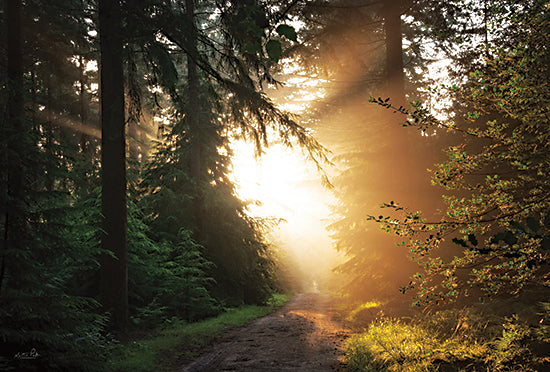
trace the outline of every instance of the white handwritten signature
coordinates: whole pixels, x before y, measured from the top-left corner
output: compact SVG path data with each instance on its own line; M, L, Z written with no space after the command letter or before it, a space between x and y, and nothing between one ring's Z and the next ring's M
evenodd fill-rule
M19 352L13 357L16 359L23 359L28 360L37 359L40 355L35 348L33 348L28 352Z

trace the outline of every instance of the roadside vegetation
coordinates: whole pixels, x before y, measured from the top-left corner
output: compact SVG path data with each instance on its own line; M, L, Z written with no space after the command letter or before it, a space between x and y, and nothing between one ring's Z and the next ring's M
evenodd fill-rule
M228 329L241 326L255 319L266 315L276 310L290 299L290 295L274 294L265 305L249 305L228 309L220 315L197 322L190 323L177 319L168 322L159 328L136 334L114 348L110 364L113 371L136 371L140 372L166 370L170 370L173 365L183 363L198 355L201 349L210 343Z
M540 371L550 369L550 358L547 352L550 348L550 302L529 302L528 297L534 298L532 293L521 298L521 302L514 298L497 300L489 304L480 304L459 309L455 308L436 311L430 311L411 308L408 316L388 316L384 314L385 306L374 301L359 305L350 311L344 322L356 332L346 341L345 350L344 370L351 371Z

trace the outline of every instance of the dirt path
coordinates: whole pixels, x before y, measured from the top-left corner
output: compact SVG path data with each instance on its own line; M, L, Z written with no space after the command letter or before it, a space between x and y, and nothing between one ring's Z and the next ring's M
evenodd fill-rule
M314 293L296 295L284 306L274 313L256 320L245 326L231 331L193 362L179 370L183 372L216 371L287 371L332 371L337 370L341 356L343 342L347 336L347 332L333 319L334 313L329 295Z

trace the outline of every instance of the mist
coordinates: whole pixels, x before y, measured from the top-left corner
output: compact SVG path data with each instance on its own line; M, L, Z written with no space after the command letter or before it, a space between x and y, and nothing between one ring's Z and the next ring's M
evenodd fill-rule
M327 289L335 267L344 261L342 254L336 251L327 227L331 222L331 207L336 201L332 190L322 185L319 173L311 162L307 160L300 150L286 147L276 142L270 145L260 157L255 158L252 144L236 140L233 145L234 156L232 161L237 195L249 203L247 208L250 215L257 218L271 220L273 225L266 234L266 238L271 245L279 260L286 267L285 274L293 284L295 289L303 291L315 291Z

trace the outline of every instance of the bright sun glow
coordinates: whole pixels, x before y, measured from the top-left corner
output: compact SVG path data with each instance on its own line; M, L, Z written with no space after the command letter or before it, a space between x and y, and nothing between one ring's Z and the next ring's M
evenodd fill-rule
M271 145L260 159L255 160L253 145L242 141L234 141L232 145L234 152L232 173L239 197L244 200L250 201L249 212L252 216L280 218L284 219L267 237L279 249L296 261L306 278L304 284L313 287L327 278L332 268L341 261L339 256L332 247L332 242L326 230L330 213L330 204L334 202L331 192L321 185L320 177L314 165L305 159L300 149L291 149L279 144Z
M251 216L267 218L279 218L284 220L267 237L271 242L296 262L305 276L306 284L314 288L316 283L321 283L328 278L332 268L342 260L333 248L333 244L326 227L329 223L330 207L335 201L332 193L321 185L321 177L313 163L307 160L299 146L290 149L276 142L274 135L271 144L259 160L254 157L254 145L240 140L233 140L231 145L234 153L232 173L238 195L242 200L250 201L249 212ZM290 64L284 68L285 76L290 76L285 82L285 88L270 92L270 96L277 103L279 108L301 115L305 114L311 104L325 95L324 80L300 75L296 67Z
M232 147L234 151L233 166L233 174L239 196L244 200L253 200L258 201L259 205L251 205L250 210L253 215L265 217L272 216L288 220L297 214L314 213L321 213L324 217L329 213L325 210L319 211L319 205L324 205L327 199L328 192L320 187L320 177L312 163L306 161L305 157L299 146L291 149L276 142L276 136L272 133L271 144L260 159L255 159L253 146L241 140L232 140ZM300 75L297 69L300 67L287 60L283 73L290 77L286 79L284 88L272 91L270 95L281 109L300 115L306 110L311 103L325 96L325 91L321 86L323 81L315 77Z
M307 164L300 151L290 149L278 144L273 145L266 149L266 153L259 159L254 159L254 150L251 144L241 141L235 141L232 146L235 153L233 160L233 175L237 188L238 195L244 200L260 202L249 206L251 214L261 217L277 217L287 219L312 207L316 202L308 184L307 180L314 180L318 176L312 168L312 164Z

